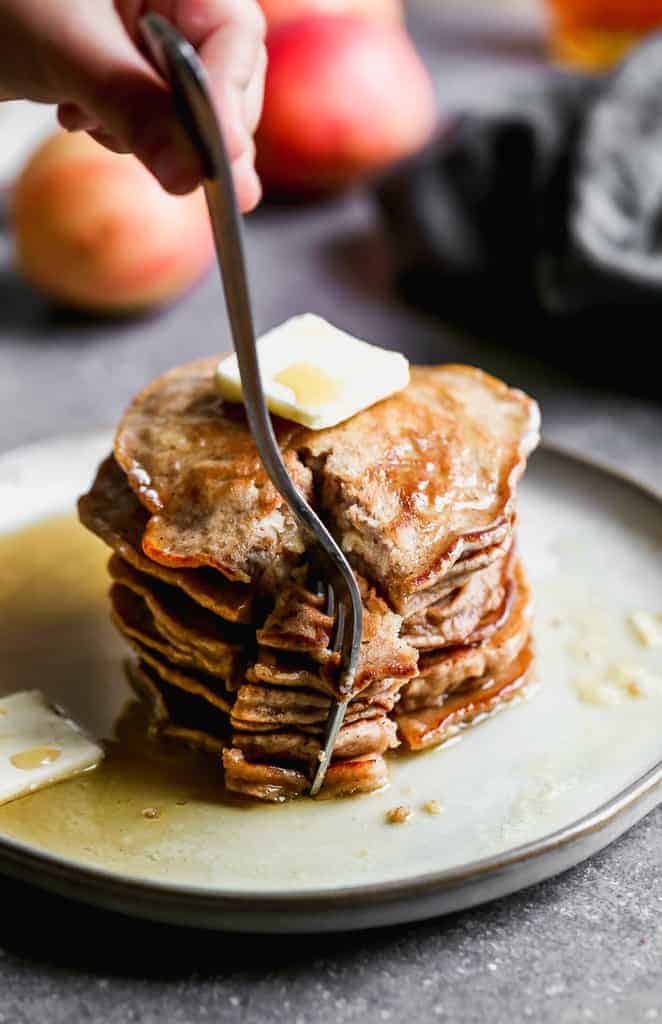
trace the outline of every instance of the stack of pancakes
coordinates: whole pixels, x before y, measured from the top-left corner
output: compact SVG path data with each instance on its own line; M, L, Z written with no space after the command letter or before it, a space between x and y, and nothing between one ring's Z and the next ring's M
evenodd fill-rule
M274 801L306 793L318 763L326 718L339 686L339 657L333 646L334 624L317 589L309 540L263 471L241 407L222 401L214 387L215 358L171 370L138 395L119 424L113 453L101 466L91 490L79 502L81 521L114 550L110 562L112 616L137 655L130 672L135 690L151 704L154 733L184 740L222 757L228 789ZM345 721L336 743L322 793L343 795L380 788L388 779L384 754L403 742L414 751L437 743L520 692L530 670L528 586L514 548L516 486L538 435L538 409L529 398L476 369L452 366L414 368L408 388L337 426L316 432L274 417L274 430L293 481L334 533L356 571L364 603L364 627L358 671Z

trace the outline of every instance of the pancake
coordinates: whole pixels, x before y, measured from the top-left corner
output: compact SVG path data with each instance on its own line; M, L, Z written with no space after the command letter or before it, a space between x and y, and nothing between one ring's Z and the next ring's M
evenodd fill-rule
M130 643L138 657L141 667L151 669L150 675L172 688L182 691L190 695L201 698L201 708L203 701L217 712L222 712L227 716L232 706L232 702L220 681L210 675L191 668L184 668L174 665L159 653L131 638ZM223 721L227 731L227 717Z
M204 733L205 738L193 744L217 752L230 744L226 718L219 715L217 705L209 705L206 698L199 693L177 687L163 679L153 668L144 662L129 663L127 670L132 685L141 697L147 699L152 711L151 724L158 733L175 725L188 730L186 741L190 743L190 731ZM255 734L236 730L232 735L232 745L243 752L248 760L272 761L276 763L301 762L313 769L319 759L321 733L315 734L301 730L290 729ZM357 720L342 726L333 756L334 760L347 760L373 753L381 753L398 745L395 723L385 716L368 720Z
M101 465L91 489L79 502L80 520L114 550L109 565L112 618L138 658L130 671L133 688L150 705L153 734L187 742L222 760L228 790L253 798L276 801L307 794L319 762L324 732L338 685L339 656L334 649L334 620L316 589L309 541L263 470L242 406L222 401L214 388L215 357L168 372L138 394L118 426L113 455ZM409 387L333 428L315 432L273 416L275 435L296 486L331 529L352 563L361 591L365 621L354 688L333 751L321 796L339 796L376 790L388 782L386 754L402 740L412 751L437 744L522 692L531 672L530 628L531 596L522 567L513 556L517 484L538 435L538 409L532 400L476 369L451 366L413 368Z
M276 652L265 648L258 651L257 661L248 667L245 678L247 682L290 688L302 688L325 694L331 697L335 697L335 688L332 682L326 679L319 669L319 665L308 658L282 651Z
M260 800L279 802L305 794L311 785L307 773L293 769L266 764L249 762L239 749L229 749L222 752L226 786L229 790ZM373 791L381 788L389 781L385 759L378 755L370 755L366 757L330 764L319 797L344 797Z
M333 619L324 613L321 606L323 600L298 583L283 587L277 596L274 608L262 627L257 630L256 637L261 647L282 650L298 655L305 655L318 664L318 674L335 690L334 684L339 658L330 648L333 630ZM400 678L403 682L417 673L417 659L415 650L399 636L402 623L401 617L392 612L384 601L364 581L360 581L363 600L363 633L353 692L357 693L380 680Z
M208 569L178 570L159 565L145 556L142 550L142 538L149 516L132 491L123 472L111 454L100 466L90 491L78 499L79 520L135 569L181 589L196 602L222 618L232 622L245 623L250 622L254 592L250 587L237 583L232 585L219 573Z
M192 695L168 685L155 674L151 668L143 663L129 662L126 667L127 678L137 697L145 702L150 710L150 733L156 737L163 737L183 743L219 758L227 745L227 720L218 710Z
M224 686L229 687L234 674L227 680L223 680L228 673L228 667L225 661L218 662L201 651L188 647L183 647L173 643L158 630L153 617L145 601L132 590L116 582L110 589L111 615L114 625L135 649L135 640L141 649L147 647L161 655L163 659L175 665L208 673L224 681Z
M272 584L285 577L306 548L303 534L294 516L266 474L254 444L242 406L222 401L215 388L214 373L219 357L212 357L172 370L149 385L134 400L121 421L116 435L114 455L143 506L151 513L142 539L143 551L153 561L177 567L212 566L234 582L249 582L266 577ZM300 462L293 444L301 431L295 424L273 417L274 430L291 478L308 500L312 498L312 473Z
M511 550L513 542L513 524L509 524L500 541L492 544L480 551L463 555L455 564L452 570L433 585L420 592L411 594L404 603L402 611L405 621L420 615L430 606L444 601L460 587L470 580L474 574L483 571L498 562L503 562Z
M464 642L476 642L485 638L500 625L507 612L513 588L512 574L513 560L508 556L475 573L444 599L429 606L421 612L407 619L403 627L403 634L408 644L420 651L440 648Z
M116 555L112 555L108 566L111 579L125 588L129 589L142 598L153 619L155 628L171 645L192 656L197 656L207 670L223 679L231 679L238 670L250 638L241 627L230 625L195 603L178 590L138 572Z
M290 689L307 689L331 697L336 697L335 688L325 680L315 663L304 657L283 652L277 652L261 649L258 653L258 660L248 668L245 674L246 682ZM359 691L355 691L354 697L365 701L383 698L385 694L399 693L406 679L385 677L377 679Z
M155 674L149 666L141 663L127 666L128 678L137 696L149 705L151 713L151 731L155 737L178 741L223 760L226 786L230 791L254 798L277 802L306 794L319 753L319 741L304 734L291 733L269 734L259 737L234 734L235 745L230 747L223 717L197 697L176 689ZM397 744L394 724L385 719L378 722L344 726L339 736L338 752L343 758L330 765L320 797L349 795L381 788L387 782L387 766L380 752ZM305 768L284 767L277 762L302 762ZM255 760L245 757L245 749Z
M521 564L517 563L515 570L515 592L510 612L500 627L481 643L460 645L424 655L419 659L419 675L403 688L400 705L403 710L407 711L435 704L468 680L501 671L514 661L528 642L532 609L531 592Z
M303 763L309 775L316 768L321 750L320 737L297 731L286 731L254 734L235 731L232 738L232 747L240 750L248 761L279 764ZM340 730L333 754L333 760L350 760L372 754L381 754L398 745L396 725L389 718L383 717L370 720L359 720L346 725Z
M477 369L448 365L436 367L413 367L409 387L336 427L309 435L307 461L316 468L321 488L321 505L348 554L356 560L357 567L376 583L396 611L403 611L410 596L429 590L453 569L459 559L502 541L512 526L516 485L524 469L526 458L537 442L539 418L537 407L530 399Z
M330 699L313 691L272 687L247 683L239 688L231 712L231 723L235 729L254 731L275 730L292 725L307 727L313 726L322 731L331 707ZM378 717L392 710L401 684L397 682L369 701L356 698L349 703L344 721L350 723L357 720Z
M538 436L539 415L534 401L477 369L452 365L413 368L409 387L337 426L317 433L274 417L274 430L293 482L333 528L358 569L380 589L395 611L404 611L411 596L432 590L462 559L502 542L513 526L515 487ZM213 375L217 360L211 357L165 373L138 395L119 424L114 454L143 506L151 513L142 539L143 552L155 562L178 567L213 566L233 581L256 582L273 587L287 576L305 550L306 540L260 463L242 408L222 401L216 393Z
M482 720L486 716L521 695L530 680L533 663L531 647L527 644L511 664L498 671L473 680L459 691L448 696L436 706L424 707L396 715L399 737L410 750L416 751L441 744L478 719Z

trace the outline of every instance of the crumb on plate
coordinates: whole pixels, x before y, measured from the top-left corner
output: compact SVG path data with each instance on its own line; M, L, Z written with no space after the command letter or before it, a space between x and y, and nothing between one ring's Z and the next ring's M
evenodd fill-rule
M628 621L639 642L644 646L653 648L662 646L662 614L654 614L644 611L632 611L628 617Z
M412 811L410 807L406 805L399 805L399 806L392 808L386 812L386 820L388 824L403 824L411 817Z

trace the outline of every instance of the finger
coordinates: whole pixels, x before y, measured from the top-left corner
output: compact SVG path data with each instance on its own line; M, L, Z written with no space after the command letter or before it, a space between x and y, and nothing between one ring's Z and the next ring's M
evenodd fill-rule
M229 21L214 31L201 45L199 52L208 74L212 95L223 130L226 143L231 159L237 159L247 150L252 133L251 119L256 107L261 105L260 82L262 78L263 44L263 22L262 18L246 18L246 12L252 5L247 2L242 21ZM246 118L251 86L254 93L252 100L251 118Z
M256 0L147 0L146 4L140 0L115 0L128 29L136 36L138 17L146 8L167 17L198 50L209 76L211 92L220 121L231 161L236 161L249 150L250 141L261 112L266 66L266 51L264 47L265 19ZM249 161L244 160L239 178L243 183L243 200L249 209L259 201L260 191L259 182L248 179ZM161 181L168 172L167 145L155 154L151 162ZM182 181L176 182L170 177L170 191L182 191Z
M79 131L91 131L99 128L98 119L75 103L66 102L59 105L57 113L59 124L65 129L72 132Z
M266 24L262 9L256 0L145 0L116 0L116 4L130 16L132 11L136 20L144 9L159 13L171 21L193 46L198 50L218 29L228 26L246 30L251 33L258 39L263 39L266 31Z
M244 120L247 130L251 136L255 133L262 113L267 64L267 53L266 48L263 44L260 49L253 75L244 95Z
M149 63L133 44L117 11L109 5L80 4L75 25L66 40L66 77L61 86L68 98L64 116L72 125L76 123L75 107L83 109L98 127L94 138L116 151L134 152L168 191L180 193L193 190L201 179L201 166L175 115L169 89Z
M254 168L254 154L250 149L232 164L233 180L238 203L242 212L249 212L256 207L262 196L262 190L260 181Z
M117 139L109 133L100 128L91 130L88 130L91 137L107 149L119 154L125 154L130 151Z

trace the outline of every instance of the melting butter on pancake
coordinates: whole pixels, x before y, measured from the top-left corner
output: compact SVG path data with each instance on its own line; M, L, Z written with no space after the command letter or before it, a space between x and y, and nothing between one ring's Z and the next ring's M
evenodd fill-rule
M271 412L316 430L342 422L406 386L409 379L408 361L402 354L386 350L358 339L335 327L319 316L307 314L294 317L263 335L257 342L257 353L266 403ZM244 401L237 357L233 354L221 359L216 372L216 386L223 397L235 402Z

